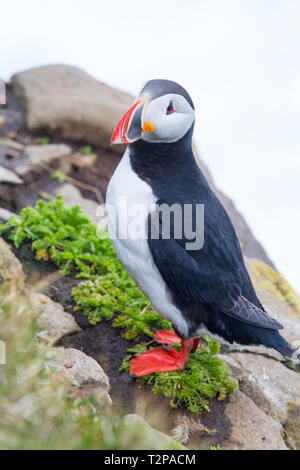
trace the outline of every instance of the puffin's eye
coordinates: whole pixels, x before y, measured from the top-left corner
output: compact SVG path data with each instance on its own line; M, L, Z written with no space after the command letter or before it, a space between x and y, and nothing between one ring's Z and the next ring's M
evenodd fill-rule
M166 114L171 114L171 113L175 112L174 105L173 106L173 101L170 101L170 102L166 110Z

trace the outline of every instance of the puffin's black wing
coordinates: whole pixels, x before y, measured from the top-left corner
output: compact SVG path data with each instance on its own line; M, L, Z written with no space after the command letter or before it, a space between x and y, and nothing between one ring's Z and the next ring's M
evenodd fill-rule
M236 236L230 220L222 207L226 217L223 221L233 240L222 240L222 218L220 220L221 224L219 236L210 230L208 221L208 228L205 232L205 241L202 250L185 250L185 243L190 240L183 239L175 239L172 227L170 231L171 239L163 239L163 221L156 211L149 215L148 234L148 242L153 259L163 278L176 295L187 301L198 301L218 308L226 315L252 325L268 329L277 330L283 328L278 322L267 315L260 306L250 279L247 272ZM259 306L255 305L242 294L248 289ZM250 283L245 289L245 283ZM229 220L230 227L226 226Z

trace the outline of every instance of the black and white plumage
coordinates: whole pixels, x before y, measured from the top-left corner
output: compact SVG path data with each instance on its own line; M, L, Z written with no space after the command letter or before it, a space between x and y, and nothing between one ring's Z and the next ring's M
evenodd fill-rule
M149 299L157 312L172 322L175 331L183 339L196 338L202 327L230 343L245 345L260 345L277 350L285 356L291 357L295 350L277 331L282 328L277 321L269 317L258 299L244 263L242 252L233 225L223 206L211 189L195 161L192 149L192 139L194 124L194 105L188 94L179 84L166 80L151 80L143 87L129 116L116 129L112 140L130 143L109 184L107 195L107 205L117 209L120 197L126 197L129 206L140 202L145 208L145 222L139 239L129 236L120 239L108 210L108 229L115 250L122 264ZM162 239L163 221L160 217L153 217L153 204L178 204L183 208L185 204L204 204L204 243L202 248L197 250L187 250L185 236L180 239ZM150 235L154 223L156 231L160 236L153 239ZM124 224L130 224L130 214Z

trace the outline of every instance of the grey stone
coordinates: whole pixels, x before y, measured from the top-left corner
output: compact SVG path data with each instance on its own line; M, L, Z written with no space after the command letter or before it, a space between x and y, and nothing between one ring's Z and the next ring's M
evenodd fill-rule
M123 439L127 439L133 450L182 450L186 448L169 436L153 428L140 416L136 414L130 414L125 416L124 421L126 425L127 431L124 435ZM126 448L126 442L122 442L122 448ZM135 444L132 448L132 442Z
M64 311L63 307L59 304L54 302L48 297L45 295L37 293L33 293L30 298L31 304L37 318L37 323L40 330L38 336L40 342L52 346L60 339L65 336L81 331L80 327L77 324L73 316Z
M71 164L79 168L88 168L93 167L96 162L97 158L97 154L93 153L89 155L83 155L79 153L76 153L72 154L69 160Z
M60 348L50 348L48 353L47 367L54 371L58 376L62 378L70 385L70 389L74 396L83 399L93 395L95 398L101 405L110 404L111 400L109 396L109 379L99 364L95 360L78 350L70 348L71 349Z
M0 236L0 283L7 282L12 286L16 288L16 290L21 291L24 287L24 282L25 276L20 262L12 252L11 248Z
M14 184L22 184L23 182L22 180L17 174L10 170L2 166L0 166L0 183L2 182Z
M229 401L224 412L230 423L228 436L226 436L226 443L223 447L227 450L289 450L282 437L283 429L279 422L268 415L258 407L252 400L239 390L235 390L229 396Z
M58 133L63 137L75 140L83 140L89 143L106 148L110 148L110 138L114 128L122 115L131 104L133 99L130 95L108 86L96 80L79 68L65 65L48 65L18 73L12 77L11 84L15 95L27 110L27 125L30 132L44 129L49 133ZM124 149L114 149L122 153Z
M4 221L8 221L13 214L13 213L6 209L0 207L0 220Z
M64 144L50 144L46 145L30 145L26 146L25 150L25 154L29 160L33 164L41 164L45 163L48 164L54 160L68 156L72 153L72 149L68 145Z
M232 353L225 355L219 357L232 368L234 367L242 371L243 378L240 388L250 398L256 403L256 405L266 413L284 424L288 416L289 407L291 403L299 403L300 397L300 375L287 367L279 361L266 357L262 355L246 353Z

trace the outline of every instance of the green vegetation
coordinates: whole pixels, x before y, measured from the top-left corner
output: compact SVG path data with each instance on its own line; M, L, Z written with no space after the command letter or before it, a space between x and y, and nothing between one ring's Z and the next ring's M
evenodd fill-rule
M124 329L126 339L132 339L143 333L152 337L151 328L159 328L170 329L171 325L152 310L150 303L120 264L106 233L98 233L96 227L92 225L79 206L65 207L61 196L49 202L39 201L35 208L29 207L24 209L19 216L12 216L8 222L0 227L0 231L18 248L26 240L32 242L31 248L35 252L37 260L50 259L59 267L63 274L75 273L77 278L87 278L73 290L72 294L77 305L77 309L82 311L88 317L91 324L95 324L103 319L109 320L114 319L113 326Z
M34 209L29 207L23 210L19 216L12 216L8 222L0 227L0 232L18 248L25 241L30 241L32 249L39 260L50 259L66 275L71 274L86 279L71 291L78 310L82 310L93 325L103 319L112 321L112 326L121 328L127 340L137 338L143 334L153 338L152 328L170 329L171 325L152 310L150 303L122 267L105 232L97 232L96 226L92 225L79 206L65 207L62 197L58 196L50 202L39 201ZM207 338L208 346L197 350L191 357L185 370L166 373L156 373L137 380L149 384L155 394L160 393L170 398L170 407L184 405L191 411L198 413L204 409L208 410L208 397L222 399L237 385L229 380L229 371L216 356L219 350L219 344ZM141 352L147 346L137 345L132 352L137 355L137 347ZM127 358L122 366L122 370L128 370L129 358Z
M88 317L91 324L95 324L103 318L107 320L113 319L113 326L124 330L125 338L129 340L134 339L142 334L153 336L151 328L158 328L171 329L170 323L161 317L152 310L150 302L145 298L138 287L123 269L111 250L111 246L108 240L103 240L108 252L104 258L103 256L103 261L108 261L111 269L107 270L96 280L88 280L79 284L72 292L73 297L77 305L76 310L82 310L84 314Z
M92 151L92 147L88 145L80 147L79 152L84 155L91 155L93 150Z
M38 345L37 338L37 329L30 305L27 298L13 292L5 292L1 288L0 297L0 323L1 341L5 343L7 361L6 365L0 365L0 449L39 449L43 450L64 449L84 450L101 449L111 450L120 449L135 449L144 448L146 440L144 430L138 427L129 426L123 416L103 409L92 397L81 402L70 397L66 386L57 375L47 369L45 365L47 350ZM161 445L166 449L176 449L181 448L179 444L173 441L164 444L158 443L157 439L152 442L147 441L149 448L154 449Z
M42 145L48 145L50 142L50 138L48 137L39 137L35 138L35 143Z
M264 290L286 302L290 306L293 315L300 316L300 298L285 279L276 271L263 261L256 259L250 259L247 266L249 271L250 276L256 288Z
M63 183L65 180L65 175L62 170L58 169L56 170L54 170L50 175L50 176L52 179L56 179L58 182Z
M230 373L217 356L220 344L206 336L204 338L207 342L207 347L201 346L193 353L191 353L189 361L185 369L183 370L161 373L155 373L135 379L140 383L145 383L150 384L153 394L161 394L170 399L170 407L175 408L183 405L190 411L194 413L201 413L203 409L209 412L208 398L213 398L218 397L219 400L223 400L229 392L236 388L236 384L229 379ZM144 343L126 351L130 354L124 360L121 370L129 370L131 357L142 353L148 348Z

